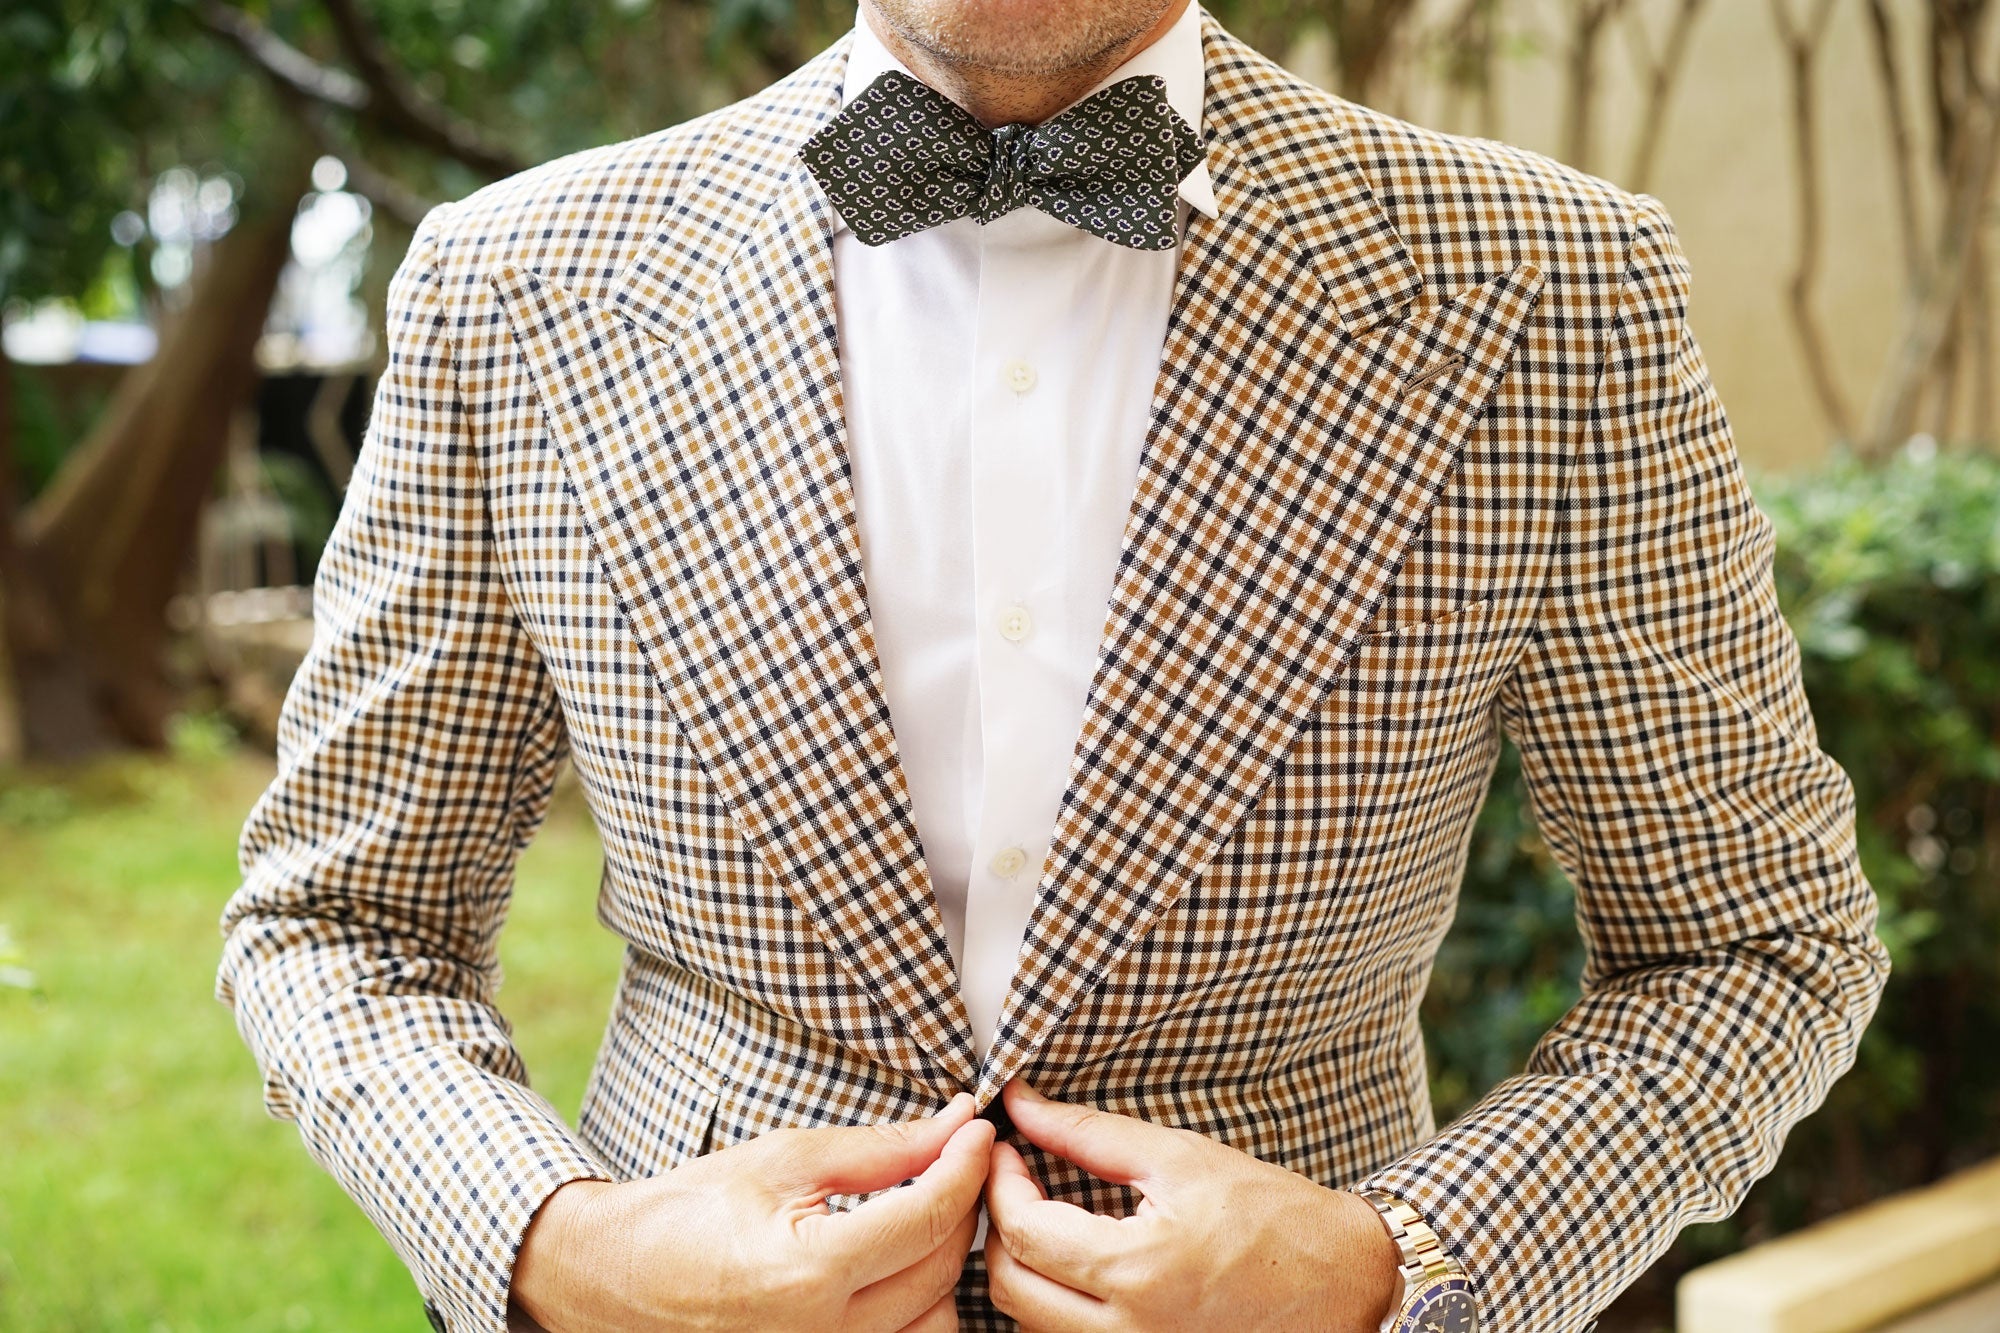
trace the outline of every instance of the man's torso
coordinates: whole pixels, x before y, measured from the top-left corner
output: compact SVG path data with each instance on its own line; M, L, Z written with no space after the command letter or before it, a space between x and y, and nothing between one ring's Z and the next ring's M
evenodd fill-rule
M1629 200L1527 153L1418 131L1299 85L1206 22L1210 157L1220 215L1190 220L1160 359L1159 404L1138 447L1125 559L1106 574L1101 639L1033 910L994 1050L978 1052L922 863L862 566L866 501L849 473L829 223L789 151L838 105L841 46L759 97L670 131L559 160L454 204L441 249L463 394L509 594L551 675L607 855L599 915L629 942L626 970L578 1129L620 1172L643 1175L783 1125L899 1118L1021 1071L1059 1095L1192 1128L1333 1185L1358 1177L1433 1132L1416 1006L1454 906L1467 837L1500 743L1496 720L1551 557L1561 497L1629 245ZM1112 1213L1131 1196L1051 1159L1037 1163L1052 1193Z

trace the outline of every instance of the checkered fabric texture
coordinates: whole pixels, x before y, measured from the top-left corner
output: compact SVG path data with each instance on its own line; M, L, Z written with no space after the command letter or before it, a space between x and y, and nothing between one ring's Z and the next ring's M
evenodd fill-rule
M1343 102L1284 73L1204 17L1207 151L1220 217L1190 215L1157 394L1095 676L1034 914L994 1048L978 1061L915 831L872 638L843 432L828 208L796 152L838 109L847 38L762 94L675 128L553 160L428 213L389 294L391 359L316 590L316 641L286 701L278 776L247 822L218 984L263 1072L266 1100L374 1219L452 1333L501 1333L512 1257L535 1206L567 1179L641 1177L776 1128L917 1117L966 1087L985 1104L1017 1073L1051 1095L1194 1129L1333 1187L1382 1187L1413 1202L1474 1279L1491 1333L1576 1333L1690 1223L1726 1216L1851 1059L1889 971L1854 848L1851 786L1819 747L1771 580L1772 526L1755 507L1686 315L1689 272L1661 206L1518 149L1428 132ZM1519 743L1538 821L1573 882L1588 955L1583 995L1514 1075L1448 1126L1434 1123L1417 1014L1503 731ZM513 875L565 756L574 764L606 846L596 913L629 947L605 1038L574 1129L530 1088L499 1008L495 946ZM1123 1214L1132 1195L1029 1150L1052 1196ZM1005 1329L974 1255L958 1293L966 1328Z

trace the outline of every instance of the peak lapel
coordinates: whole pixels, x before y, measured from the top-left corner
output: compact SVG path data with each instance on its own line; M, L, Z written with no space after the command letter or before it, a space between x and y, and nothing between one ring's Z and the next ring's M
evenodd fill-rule
M1081 730L1020 961L977 1091L982 1102L1025 1065L1046 1036L1205 867L1248 810L1298 731L1322 701L1454 466L1458 447L1496 385L1541 282L1527 265L1420 311L1423 281L1344 144L1301 142L1326 133L1323 111L1286 106L1288 78L1205 19L1209 152L1220 217L1190 216L1142 463Z
M693 212L718 206L719 191L700 191L619 277L607 299L584 300L530 269L503 269L492 281L542 398L550 430L619 601L680 729L763 861L840 958L864 981L936 1064L908 1072L969 1084L976 1064L970 1030L921 849L884 695L866 594L846 442L836 337L830 219L824 201L787 143L762 145L742 175L767 178L769 195L737 250L721 264L690 249L690 237L727 235ZM844 63L828 59L805 91L834 112Z

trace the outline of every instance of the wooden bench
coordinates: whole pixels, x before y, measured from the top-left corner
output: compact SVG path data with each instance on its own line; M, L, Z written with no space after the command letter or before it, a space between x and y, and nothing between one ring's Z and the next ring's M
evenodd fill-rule
M1692 1271L1677 1287L1678 1333L1993 1333L2000 1328L2000 1159L1964 1170L1932 1185L1893 1196Z

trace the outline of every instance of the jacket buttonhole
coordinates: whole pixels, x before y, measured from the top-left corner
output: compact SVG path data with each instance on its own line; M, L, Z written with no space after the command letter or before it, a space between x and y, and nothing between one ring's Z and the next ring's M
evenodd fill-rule
M1401 381L1399 392L1407 394L1465 364L1466 357L1461 353L1451 353L1406 374Z

